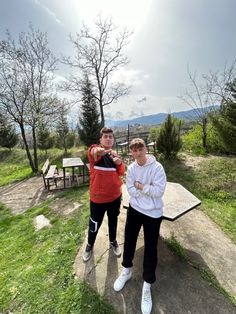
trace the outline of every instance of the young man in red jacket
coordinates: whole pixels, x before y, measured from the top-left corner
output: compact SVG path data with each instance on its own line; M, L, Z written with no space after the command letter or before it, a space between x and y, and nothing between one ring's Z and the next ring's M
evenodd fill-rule
M88 242L83 257L83 261L86 262L90 259L92 251L98 231L102 223L105 212L107 212L108 219L109 235L110 244L115 255L119 257L121 255L121 251L116 239L117 225L118 216L120 212L121 194L121 190L122 182L120 178L124 173L125 168L123 162L119 157L112 149L114 142L113 130L105 127L100 130L100 145L95 144L90 147L88 151L88 156L90 164L90 215L88 235Z

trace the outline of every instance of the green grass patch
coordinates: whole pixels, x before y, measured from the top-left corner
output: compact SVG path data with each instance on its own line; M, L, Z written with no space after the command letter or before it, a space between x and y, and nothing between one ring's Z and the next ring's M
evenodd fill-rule
M89 214L88 188L84 187L79 189L72 189L57 195L58 197L77 202L83 205L69 216L61 216L50 207L54 199L47 200L39 206L35 207L23 214L15 216L11 215L10 210L1 205L0 211L0 312L31 313L116 313L113 309L101 296L97 294L84 283L77 280L73 271L73 264L76 256L77 248L81 245L84 235L84 231L87 226ZM38 214L44 214L50 221L53 227L49 228L44 228L36 232L34 226L34 219Z
M181 184L195 195L202 201L201 209L209 215L213 221L219 225L222 229L231 239L236 244L236 163L236 157L224 156L219 156L214 158L204 160L196 167L191 168L186 166L183 159L178 159L174 161L164 161L163 164L167 174L168 181L180 183Z
M181 259L185 259L187 258L187 254L186 251L177 240L175 236L174 237L174 233L172 233L170 238L165 239L165 242L169 248L177 254Z
M26 153L24 149L15 149L11 150L0 148L0 161L1 165L0 170L0 186L4 186L15 182L23 180L35 175L31 170ZM44 151L38 150L38 157L39 171L42 167L48 157L51 163L56 164L58 168L62 168L62 159L64 156L64 151L60 149L53 148L53 149L48 150L47 155ZM66 157L72 157L78 149L76 148L69 149ZM33 159L33 152L32 155Z
M13 182L22 180L31 176L32 176L32 172L27 161L25 153L23 150L17 149L10 151L9 150L0 148L0 161L1 165L0 170L0 186L5 186L3 185L9 184Z

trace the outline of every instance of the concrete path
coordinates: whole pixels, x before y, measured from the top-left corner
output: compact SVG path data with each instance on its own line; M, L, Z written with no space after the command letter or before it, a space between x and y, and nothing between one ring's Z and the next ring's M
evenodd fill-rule
M47 191L44 187L43 178L40 176L36 176L29 179L24 180L7 186L0 187L0 201L6 206L11 209L13 214L19 214L23 213L30 208L51 197L56 195L54 194L64 189L63 188L63 180L59 181L56 189L55 185L50 187L50 191ZM72 209L74 204L71 204Z
M195 269L185 260L181 260L177 255L169 250L163 240L163 237L168 236L176 229L175 224L164 221L160 231L162 236L159 242L159 265L157 271L157 282L152 286L153 304L153 309L152 313L158 314L171 313L182 314L186 313L197 314L221 314L236 313L235 307L220 293L205 280L200 275L199 271ZM96 291L105 296L119 313L136 314L141 313L140 306L142 283L143 238L142 233L138 240L134 262L134 267L133 276L122 291L118 293L113 290L113 284L121 269L121 258L117 259L109 248L109 244L107 228L107 220L105 219L103 224L100 229L91 260L86 263L82 262L82 256L86 243L86 237L83 245L77 255L74 266L77 278L86 280ZM182 231L186 238L191 238L191 250L194 256L199 255L197 260L203 266L215 271L216 276L222 279L221 268L221 264L224 264L223 260L229 260L236 257L235 247L231 243L232 253L227 250L215 248L218 243L212 242L213 237L209 238L205 232L206 238L195 235L193 224L190 226L183 224L184 216L178 223L181 230L181 223L184 228L188 228ZM119 219L118 240L123 250L123 236L126 214L126 210L122 209ZM235 270L231 262L225 270L226 277L229 278ZM226 238L215 225L216 239L222 238L223 243L227 242ZM227 279L221 282L228 289L233 286L231 290L235 290L235 281L227 283ZM202 215L193 211L188 219L195 219L197 228L197 221ZM201 255L203 250L198 253L198 247L205 247L207 253L208 259ZM208 223L213 228L213 224L203 215L207 224L204 228L200 227L202 233L202 229L208 230ZM219 273L215 265L217 252L220 256L216 259L220 262ZM200 226L203 223L199 221ZM212 261L210 257L212 254Z
M215 275L221 286L222 286L232 295L236 297L236 246L210 218L199 209L195 209L177 220L173 222L166 221L162 224L161 233L164 238L167 238L171 236L172 231L176 237L176 238L187 251L187 253L190 258L211 271Z
M12 209L12 214L19 214L24 212L28 209L37 204L41 201L42 194L44 189L42 177L32 177L32 178L15 183L7 186L1 187L0 192L0 201L8 207Z

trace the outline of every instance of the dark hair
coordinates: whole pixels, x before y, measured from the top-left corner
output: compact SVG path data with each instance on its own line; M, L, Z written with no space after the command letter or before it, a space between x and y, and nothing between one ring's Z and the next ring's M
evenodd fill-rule
M113 130L112 129L107 127L103 127L100 131L100 138L104 135L102 134L112 133L113 135Z
M143 139L139 138L136 138L132 140L129 146L130 150L140 148L146 147L146 145Z

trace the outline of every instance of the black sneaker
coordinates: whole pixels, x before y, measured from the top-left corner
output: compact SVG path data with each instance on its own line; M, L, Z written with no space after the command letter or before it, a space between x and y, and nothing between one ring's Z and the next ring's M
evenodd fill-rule
M114 253L117 257L120 257L121 255L121 250L117 241L116 239L115 241L111 242L110 243L112 249Z
M86 248L83 254L83 258L82 256L84 262L87 262L91 257L92 253L92 249L93 247L91 245L87 244Z

